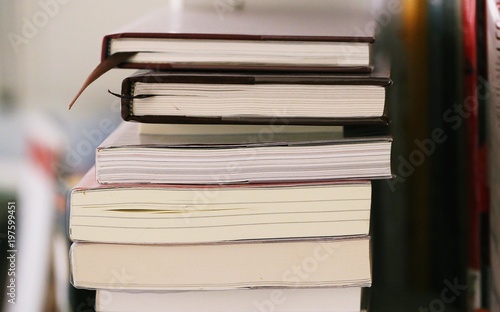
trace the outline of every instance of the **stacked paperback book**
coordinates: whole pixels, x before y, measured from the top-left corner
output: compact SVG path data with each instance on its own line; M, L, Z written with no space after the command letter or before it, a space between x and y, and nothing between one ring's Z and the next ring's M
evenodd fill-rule
M222 14L212 6L200 4L159 11L122 32L106 36L103 45L103 62L119 55L126 56L119 66L143 70L123 81L121 93L123 123L97 148L95 165L71 192L69 203L69 234L73 244L70 252L72 281L75 287L97 290L96 311L325 311L352 312L361 310L361 290L371 285L370 239L371 180L391 178L390 157L392 139L387 135L386 90L391 83L386 65L374 61L372 50L374 34L359 34L370 20L367 2L325 1L300 2L284 1L249 1Z

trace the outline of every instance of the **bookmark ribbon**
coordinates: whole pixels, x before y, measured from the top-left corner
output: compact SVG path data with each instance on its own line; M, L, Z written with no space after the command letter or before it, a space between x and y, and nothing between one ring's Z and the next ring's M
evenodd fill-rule
M90 74L84 82L82 86L73 99L69 105L70 110L74 104L87 87L105 73L111 69L117 67L121 63L125 62L128 59L135 55L138 52L120 52L111 55L102 61Z
M158 95L152 94L143 94L131 96L116 93L109 90L108 89L108 93L112 94L112 95L121 99L133 100L134 99L140 99L157 96Z

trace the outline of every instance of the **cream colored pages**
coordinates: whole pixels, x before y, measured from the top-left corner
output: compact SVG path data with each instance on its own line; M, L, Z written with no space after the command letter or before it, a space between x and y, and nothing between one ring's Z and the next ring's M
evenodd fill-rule
M272 239L367 235L369 230L371 197L371 187L369 183L353 184L343 185L323 185L276 187L265 186L252 188L234 187L203 189L147 187L109 189L105 188L73 191L71 196L70 221L69 226L71 240L116 243L190 243Z
M339 179L363 179L386 178L391 177L390 156L392 141L389 137L338 138L341 134L332 132L302 133L280 132L254 136L243 134L211 135L141 135L137 124L125 122L98 147L96 154L96 176L99 183L156 183L201 184L252 183L296 181L315 181Z
M378 117L383 114L385 99L385 88L380 86L347 85L267 84L233 84L204 84L182 83L148 83L136 82L134 86L134 95L149 94L156 94L152 97L138 98L133 100L132 114L137 116L152 115L188 116L202 117L219 116L225 117L236 116L274 116L281 118L291 118L295 117L310 118L319 116L323 118L334 117L340 118L365 117Z
M336 288L286 289L252 289L217 291L156 292L98 290L96 296L96 311L131 312L143 311L154 312L164 312L167 306L170 311L181 312L233 312L237 311L246 312L271 311L276 312L301 312L310 311L333 312L360 312L361 288L357 287Z
M370 286L371 280L369 246L369 238L334 240L312 240L260 243L217 244L205 245L133 245L73 243L71 250L72 274L74 287L96 289L177 290L206 290L273 287L305 287Z

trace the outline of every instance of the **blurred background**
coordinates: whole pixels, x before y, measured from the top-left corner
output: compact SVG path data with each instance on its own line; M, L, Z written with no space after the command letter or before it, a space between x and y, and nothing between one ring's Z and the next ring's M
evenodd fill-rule
M6 258L12 239L7 232L7 214L15 206L16 216L15 248L19 246L16 262L18 311L92 311L93 292L74 290L69 284L65 214L67 192L94 162L94 148L112 131L119 121L119 100L108 94L107 89L118 92L122 79L133 72L126 70L112 70L89 87L70 112L66 107L90 71L99 63L102 37L137 17L158 7L167 5L182 6L182 1L151 0L147 1L111 0L100 2L61 0L41 0L37 1L0 1L0 186L0 249L1 277L7 286L10 262ZM377 49L391 57L394 84L390 91L391 133L394 137L393 160L394 180L375 182L372 211L373 262L373 285L370 296L370 311L465 311L467 300L476 289L467 279L470 266L469 247L471 220L469 214L471 169L474 173L485 164L479 159L470 159L467 134L469 118L459 114L467 95L466 81L471 69L464 52L464 6L471 1L445 0L379 0L373 2L377 26ZM213 0L214 11L221 8L229 10L240 1L226 0ZM455 284L454 300L440 300L444 289L448 289ZM9 296L2 296L4 310L14 307L8 303Z

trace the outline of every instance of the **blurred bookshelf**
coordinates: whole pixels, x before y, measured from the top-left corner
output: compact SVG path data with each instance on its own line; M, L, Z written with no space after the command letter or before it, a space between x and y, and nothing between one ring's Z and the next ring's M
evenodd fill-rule
M375 192L377 200L373 207L374 275L374 286L372 292L372 307L374 311L407 311L428 308L433 304L439 305L440 294L447 287L445 282L455 280L462 285L466 285L465 260L466 256L465 201L465 168L464 129L451 129L443 119L443 114L456 103L460 103L462 94L460 85L462 80L461 53L460 3L441 1L402 1L403 10L380 35L382 49L386 49L393 62L393 79L397 82L392 90L390 111L392 117L391 132L395 139L393 150L393 169L398 178L390 185L383 183L378 184ZM446 310L465 311L466 291L446 306ZM436 129L440 130L447 139L424 147L423 143L431 140Z

